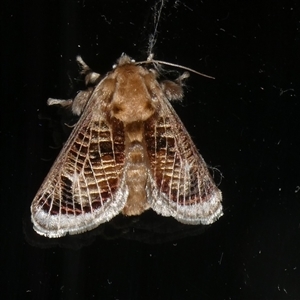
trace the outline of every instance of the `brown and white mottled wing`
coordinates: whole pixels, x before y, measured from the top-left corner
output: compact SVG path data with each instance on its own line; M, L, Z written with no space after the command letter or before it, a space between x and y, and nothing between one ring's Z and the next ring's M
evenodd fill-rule
M188 224L210 224L217 220L222 214L222 196L220 191L216 186L201 155L198 152L185 128L174 110L168 100L160 102L161 107L156 118L148 121L146 125L145 136L150 163L153 177L152 180L153 188L152 199L149 199L150 206L158 213L164 216L172 216L180 222Z
M31 209L34 228L39 234L51 237L59 237L68 234L75 234L90 230L109 220L119 213L125 205L127 190L120 176L124 163L124 132L122 123L115 120L108 124L105 117L95 109L95 98L87 107L73 131L33 201Z

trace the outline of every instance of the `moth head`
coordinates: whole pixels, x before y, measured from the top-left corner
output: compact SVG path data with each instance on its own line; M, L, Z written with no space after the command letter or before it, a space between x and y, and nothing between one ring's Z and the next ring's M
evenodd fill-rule
M126 64L130 64L135 63L135 60L130 57L123 52L119 59L118 59L116 64L113 65L113 69L114 69L119 66Z

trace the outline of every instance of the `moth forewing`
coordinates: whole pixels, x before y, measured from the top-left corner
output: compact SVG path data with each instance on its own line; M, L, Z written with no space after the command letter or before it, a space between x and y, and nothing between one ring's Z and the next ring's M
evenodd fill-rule
M222 198L220 190L216 187L205 163L202 157L198 152L184 126L169 102L165 100L161 104L161 108L155 121L148 124L145 137L148 148L149 157L151 158L151 169L153 170L155 185L151 206L156 212L165 216L172 216L182 223L191 224L210 224L217 220L222 214L222 207L221 202Z
M91 71L81 58L77 58L82 68L82 72L86 77L86 85L95 85L79 93L71 104L73 113L81 116L33 201L31 208L33 227L39 234L51 237L59 237L68 234L75 234L90 230L111 219L121 212L125 215L138 215L150 207L158 213L167 216L172 216L182 223L193 224L211 224L222 215L221 193L214 183L206 165L168 100L183 98L182 80L189 76L185 73L176 81L159 81L157 74L145 66L139 65L123 54L113 70L101 79L100 75ZM62 100L52 99L49 104L68 105Z

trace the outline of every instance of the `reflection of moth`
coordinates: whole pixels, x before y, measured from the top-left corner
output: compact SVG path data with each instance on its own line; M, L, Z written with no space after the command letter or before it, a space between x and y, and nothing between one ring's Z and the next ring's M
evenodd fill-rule
M66 100L48 99L48 105L57 104L71 108L73 113L81 116L32 203L31 209L34 228L39 234L54 238L70 234L76 234L93 229L100 224L108 221L121 212L125 215L138 215L150 207L159 214L176 218L180 222L188 224L211 224L222 215L221 192L215 185L204 161L197 151L189 135L169 102L183 97L181 81L189 75L185 73L175 81L158 81L158 75L154 70L133 61L127 55L122 55L113 70L103 77L93 71L78 57L88 89L78 93L74 100Z

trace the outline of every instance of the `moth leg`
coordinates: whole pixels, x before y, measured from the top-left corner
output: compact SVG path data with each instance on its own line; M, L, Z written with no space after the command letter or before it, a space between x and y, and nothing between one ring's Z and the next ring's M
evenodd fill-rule
M183 74L178 77L175 81L177 83L181 85L183 84L183 80L184 80L190 76L189 72L184 72Z
M70 107L68 106L72 105L73 99L58 99L50 98L47 100L47 104L48 106L55 105L59 105L63 107Z
M95 72L85 63L81 57L82 56L77 56L76 59L78 63L81 68L82 69L80 73L83 75L85 75L85 84L88 85L96 85L99 81L101 75L100 74Z
M87 90L81 91L78 93L74 99L69 99L63 100L65 99L59 99L49 98L47 101L47 105L51 106L52 105L59 105L67 109L71 108L73 114L79 116L80 116L93 90L92 88L88 88Z
M189 73L188 72L184 72L181 76L178 77L175 81L165 80L161 82L161 87L164 93L169 100L180 100L182 99L184 94L183 89L183 80L184 80L189 77Z
M92 89L91 87L86 90L83 91L79 91L79 92L74 99L72 105L72 111L74 115L80 116L86 105L93 91L93 87Z

